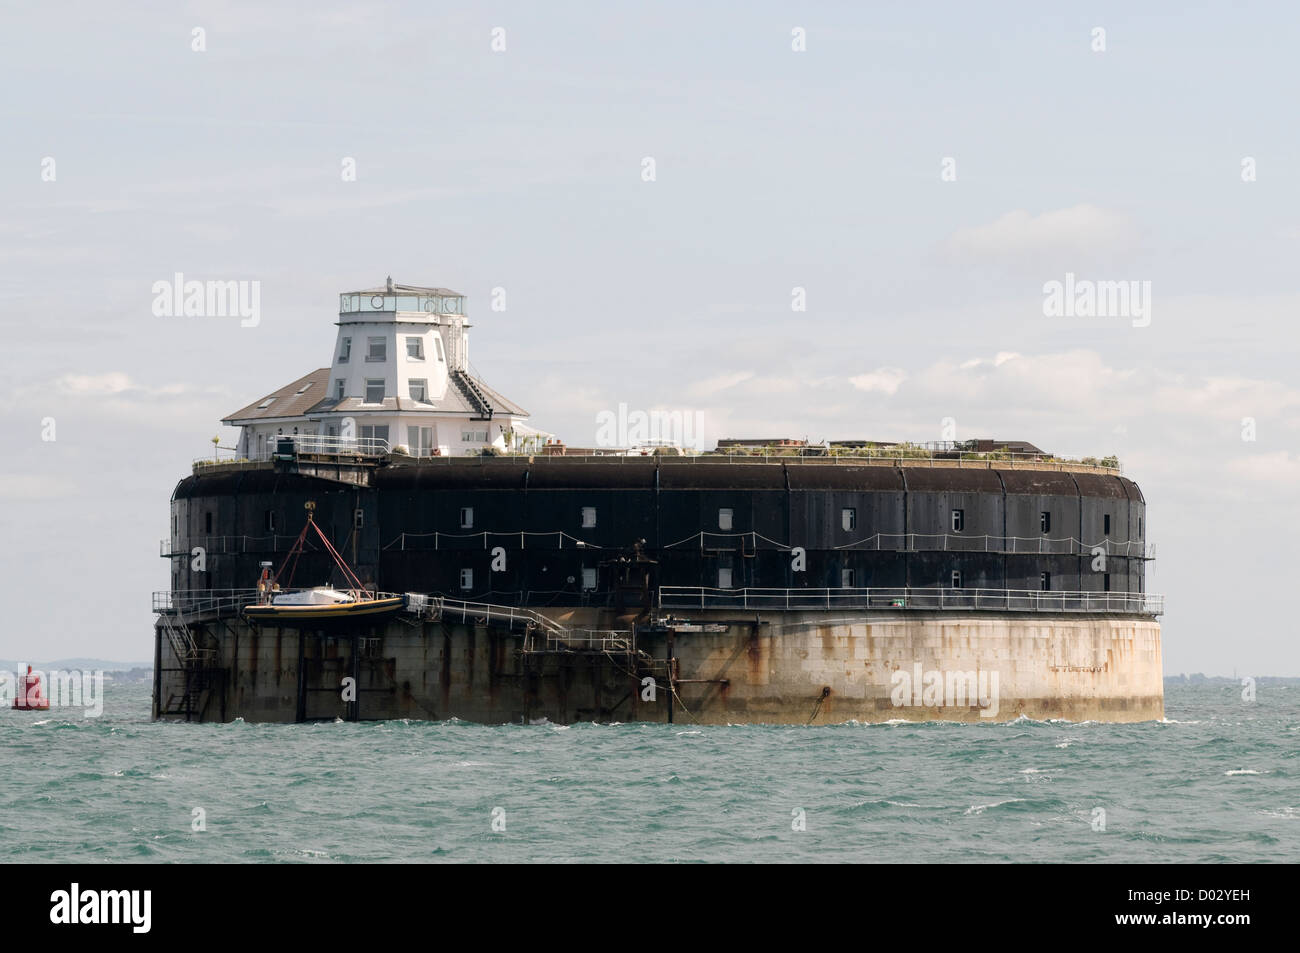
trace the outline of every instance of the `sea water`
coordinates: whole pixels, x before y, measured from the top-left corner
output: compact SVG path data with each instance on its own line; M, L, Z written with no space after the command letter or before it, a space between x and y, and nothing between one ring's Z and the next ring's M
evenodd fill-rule
M683 714L676 724L483 725L457 721L279 724L151 723L149 685L108 683L103 717L82 718L79 710L0 711L0 859L9 862L520 862L866 861L871 862L1279 862L1300 860L1300 680L1262 684L1251 702L1234 682L1167 683L1166 721L1132 724L1053 722L700 726Z

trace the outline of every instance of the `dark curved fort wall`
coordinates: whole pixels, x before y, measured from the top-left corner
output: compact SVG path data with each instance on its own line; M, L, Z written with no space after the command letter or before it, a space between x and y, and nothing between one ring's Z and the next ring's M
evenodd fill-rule
M841 586L843 569L854 570L854 587L948 587L956 570L964 588L1039 590L1046 572L1051 590L1142 592L1144 585L1144 500L1136 484L1120 476L1043 470L657 461L621 458L599 461L480 458L389 466L370 473L368 487L264 468L195 475L180 481L172 500L172 589L248 589L265 559L278 566L304 522L304 502L316 501L316 520L362 576L383 590L439 593L474 600L535 606L641 607L657 586L718 587L719 568L730 568L733 588L813 589ZM642 538L653 565L640 595L633 593L619 563ZM317 551L301 558L294 585L319 584L329 579L330 560ZM1104 573L1093 569L1091 548L1111 540ZM789 545L805 548L807 571L793 572ZM583 568L597 569L596 589L582 590ZM505 570L492 572L495 547L505 550ZM965 514L960 534L950 528L954 508ZM583 527L583 508L595 508L596 526ZM719 510L732 510L731 529L719 527ZM462 509L473 509L473 528L462 528ZM462 569L473 570L473 587L461 588ZM204 549L202 573L191 555L196 546ZM854 511L852 528L844 529L845 509ZM1041 531L1042 513L1050 514L1050 529Z

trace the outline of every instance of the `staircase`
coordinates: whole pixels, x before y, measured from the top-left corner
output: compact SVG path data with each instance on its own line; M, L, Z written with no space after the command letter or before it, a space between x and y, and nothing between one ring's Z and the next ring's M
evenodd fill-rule
M462 369L452 369L451 377L474 408L478 416L471 419L492 420L494 408L474 378Z
M172 609L158 612L168 641L183 675L183 687L179 693L171 693L159 708L159 716L184 716L187 721L193 720L202 713L202 693L211 687L216 653L212 650L199 647L183 616Z

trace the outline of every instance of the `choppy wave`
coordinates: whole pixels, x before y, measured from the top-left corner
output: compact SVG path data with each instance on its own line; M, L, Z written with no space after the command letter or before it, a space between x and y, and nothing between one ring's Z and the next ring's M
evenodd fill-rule
M1294 739L1300 723L1300 694L1261 687L1254 705L1209 686L1171 686L1166 721L1134 724L1029 720L972 724L909 721L813 726L650 724L486 726L465 722L153 724L149 720L148 686L110 684L103 719L83 719L0 711L0 861L344 863L407 861L468 862L553 861L966 861L1277 862L1300 857L1300 780Z

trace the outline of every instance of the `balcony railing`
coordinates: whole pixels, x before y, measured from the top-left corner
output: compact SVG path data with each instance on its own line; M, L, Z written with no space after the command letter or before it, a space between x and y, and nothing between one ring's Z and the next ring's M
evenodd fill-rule
M256 464L276 459L285 459L306 456L348 458L358 457L373 458L388 456L391 452L391 446L388 440L370 437L343 437L308 434L277 435L266 441L261 447L251 449L244 457L237 454L224 458L219 456L196 458L193 462L194 468Z
M855 609L886 609L1088 612L1135 613L1156 616L1164 613L1164 596L1146 593L1118 592L927 588L721 589L702 587L660 587L658 607L668 609L704 609L708 608L798 610Z

